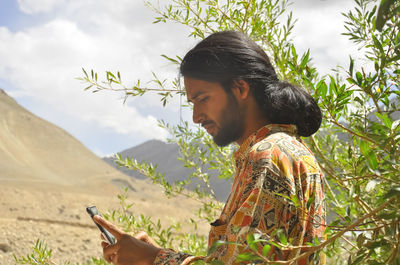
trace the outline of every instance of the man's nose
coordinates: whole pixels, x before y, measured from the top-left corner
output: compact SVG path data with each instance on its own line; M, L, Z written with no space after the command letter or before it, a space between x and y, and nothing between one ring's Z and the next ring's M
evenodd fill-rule
M193 122L197 124L202 122L204 120L204 116L199 108L199 107L195 106L197 105L195 103L193 106L193 117L192 115Z

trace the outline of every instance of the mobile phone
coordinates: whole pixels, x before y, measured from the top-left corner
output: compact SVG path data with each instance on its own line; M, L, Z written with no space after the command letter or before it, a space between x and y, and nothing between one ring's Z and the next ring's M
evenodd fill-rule
M115 237L108 231L100 225L95 222L96 225L104 236L108 242L108 243L113 244L115 244ZM87 213L89 214L92 219L93 219L94 216L97 215L101 216L96 206L90 206L86 208Z

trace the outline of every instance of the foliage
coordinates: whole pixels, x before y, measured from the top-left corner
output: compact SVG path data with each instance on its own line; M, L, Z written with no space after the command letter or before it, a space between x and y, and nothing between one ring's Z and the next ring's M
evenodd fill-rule
M192 253L195 255L205 255L207 251L207 236L182 232L182 228L180 222L169 226L162 224L161 220L154 221L149 217L140 214L136 215L131 211L133 204L126 203L129 201L128 195L129 193L128 188L125 188L123 193L119 194L118 197L120 204L120 208L111 210L110 212L102 213L104 218L113 222L126 232L133 235L141 231L145 231L150 237L154 239L157 244L164 248L173 248L183 252ZM53 250L48 248L44 241L37 240L36 245L32 248L32 252L26 256L18 257L15 254L14 257L16 264L42 265L58 265L53 258ZM79 265L104 265L109 264L102 258L98 258L92 257L91 260L85 262ZM71 263L67 261L59 265L70 265ZM192 225L196 225L195 221Z
M376 18L376 24L375 22L376 30L381 31L388 20L396 16L400 11L399 1L397 0L382 0L379 6Z
M15 262L18 264L22 264L41 265L55 265L57 264L52 261L52 250L47 248L47 243L46 245L43 241L37 240L35 244L36 245L32 247L32 253L26 256L18 257L14 255ZM65 265L70 264L67 262L63 264Z
M323 123L319 132L306 140L318 158L327 179L325 183L330 222L326 230L327 241L304 247L306 251L303 255L308 255L322 250L328 257L328 264L400 264L400 165L400 110L399 71L400 47L400 0L383 0L379 3L372 0L355 0L355 8L342 15L346 17L344 34L357 45L364 54L364 58L354 58L350 56L348 66L340 66L330 74L322 76L311 63L312 57L311 50L299 54L290 38L295 22L292 13L287 11L289 2L285 0L222 1L214 0L172 0L163 6L149 0L145 3L156 12L155 23L173 21L184 25L191 29L191 37L202 38L213 32L232 29L245 32L268 53L280 77L305 88L318 102L324 115ZM217 170L225 179L233 174L233 164L230 158L234 147L218 148L200 128L194 129L185 123L173 126L161 121L161 125L172 134L170 141L179 145L181 152L180 159L194 172L183 181L172 184L165 181L163 174L159 173L156 166L128 158L117 157L118 163L139 171L163 187L169 196L180 194L201 201L203 206L198 211L197 218L212 220L216 216L221 205L216 201L209 186L209 176L204 169ZM197 235L189 235L189 239L176 233L176 226L165 229L157 222L143 216L136 218L124 211L112 212L108 217L116 220L128 231L144 229L162 245L167 247L176 246L193 254L205 253L205 239ZM87 83L92 91L113 90L123 92L126 99L132 96L140 96L149 92L159 93L164 106L171 96L184 93L178 80L160 80L155 73L152 87L142 87L139 79L133 86L124 86L120 73L106 72L106 80L99 83L96 72L84 70L84 76L79 78ZM242 260L259 260L267 262L265 257L271 245L282 248L295 248L283 236L277 241L265 240L264 236L255 234L248 237L248 244L243 248L247 251L238 257ZM205 183L192 194L183 188L195 178ZM161 55L167 60L175 64L180 64L181 56ZM273 262L277 264L292 264L295 260ZM263 250L253 246L259 243L263 243ZM285 23L281 22L282 16L286 16ZM228 244L231 242L218 242L218 244Z
M116 224L127 233L136 234L141 231L146 232L149 236L155 240L157 244L164 248L173 248L203 256L206 252L207 238L203 235L196 235L189 233L182 233L182 225L178 222L167 227L163 225L161 220L153 221L152 218L139 213L135 214L131 211L133 204L127 204L128 196L128 188L125 188L124 193L118 195L120 202L120 209L116 209L104 214L104 217ZM192 225L196 225L195 220Z

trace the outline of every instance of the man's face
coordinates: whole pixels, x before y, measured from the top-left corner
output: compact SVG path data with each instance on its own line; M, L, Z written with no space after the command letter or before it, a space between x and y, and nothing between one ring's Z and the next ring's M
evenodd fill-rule
M206 81L185 77L184 80L188 101L193 104L193 119L194 123L200 123L213 138L214 142L219 146L224 146L240 138L244 131L244 122L237 102L233 94L228 94L219 83Z

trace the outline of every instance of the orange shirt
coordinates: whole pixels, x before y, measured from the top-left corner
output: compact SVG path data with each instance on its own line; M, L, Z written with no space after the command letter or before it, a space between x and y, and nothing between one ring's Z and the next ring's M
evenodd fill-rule
M248 234L261 233L263 239L281 241L273 235L275 230L280 229L292 246L303 246L317 238L321 243L325 226L325 213L323 176L316 160L312 153L296 135L296 127L292 125L280 125L270 124L260 129L246 140L234 155L236 163L236 173L229 197L219 219L212 223L209 238L209 248L217 241L235 242L242 246L235 244L224 244L219 246L208 256L203 258L207 262L218 260L225 264L236 264L236 257L241 252L246 251L246 239ZM187 264L200 258L191 256L187 254L170 250L161 250L155 260L155 264ZM301 254L301 248L283 251L273 246L266 257L271 260L289 260ZM325 265L324 256L313 255L304 260L298 261L297 265L314 264ZM264 245L260 245L260 251Z

